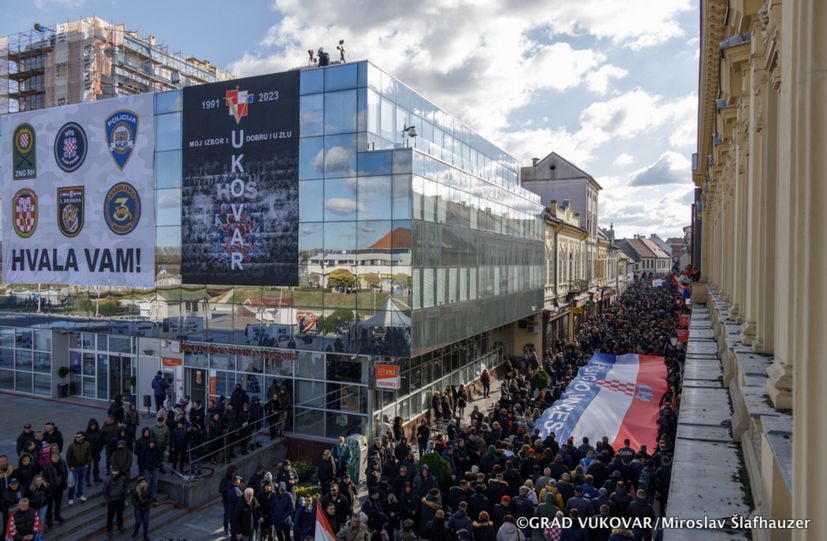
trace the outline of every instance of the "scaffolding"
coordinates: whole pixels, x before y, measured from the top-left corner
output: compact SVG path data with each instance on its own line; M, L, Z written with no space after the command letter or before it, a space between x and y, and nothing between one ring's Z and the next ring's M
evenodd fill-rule
M66 104L93 101L118 95L165 91L192 85L230 79L234 76L217 68L208 61L169 52L166 46L157 43L154 35L142 37L137 31L125 30L124 24L113 24L97 17L89 17L73 21L58 23L52 27L37 25L31 30L0 38L0 114L10 113Z

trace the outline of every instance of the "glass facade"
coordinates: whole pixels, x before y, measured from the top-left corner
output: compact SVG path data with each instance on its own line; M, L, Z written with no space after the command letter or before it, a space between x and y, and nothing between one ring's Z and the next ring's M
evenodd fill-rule
M0 301L0 324L19 326L31 317L15 322L17 315L37 313L36 328L68 326L79 331L71 335L69 354L71 393L101 400L124 390L125 373L135 376L141 359L133 342L129 351L113 350L114 336L140 336L181 342L185 393L201 399L230 393L237 382L259 396L274 386L283 386L295 397L291 424L302 432L327 438L368 425L369 415L389 406L411 416L427 408L429 388L472 378L503 355L502 327L539 309L543 298L543 218L539 198L519 187L517 161L389 75L366 61L301 71L299 170L299 285L295 287L237 287L181 284L182 96L180 90L155 94L156 288L151 290L109 287L9 286ZM5 359L0 352L0 388L37 392L31 367L17 343ZM403 388L397 393L370 392L372 362L378 358L402 365ZM117 364L120 376L107 376Z

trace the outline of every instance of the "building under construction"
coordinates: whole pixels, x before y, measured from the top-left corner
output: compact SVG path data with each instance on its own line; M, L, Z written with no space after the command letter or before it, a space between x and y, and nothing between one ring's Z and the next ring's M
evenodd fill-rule
M136 32L125 30L124 24L113 24L96 17L89 17L78 20L60 23L53 27L37 24L31 30L0 38L0 114L17 112L73 103L93 101L118 95L161 91L233 78L231 74L215 67L209 61L170 52L151 35L143 37Z

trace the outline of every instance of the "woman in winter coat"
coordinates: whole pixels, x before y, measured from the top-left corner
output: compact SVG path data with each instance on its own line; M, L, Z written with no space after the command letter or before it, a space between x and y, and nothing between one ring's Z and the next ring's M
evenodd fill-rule
M46 523L47 513L51 495L50 489L42 474L36 474L26 492L26 497L29 499L30 507L37 512L42 525Z
M131 500L134 509L135 525L133 531L132 537L136 537L143 526L143 537L144 541L149 541L149 514L153 502L149 486L145 479L139 476L137 483L131 494Z
M503 524L498 531L496 537L496 541L525 541L524 534L516 525L514 517L511 515L506 515L503 520Z
M491 522L488 512L482 511L479 515L478 520L472 523L472 533L473 541L495 541L496 535L493 522Z
M25 453L20 457L17 469L15 473L21 487L28 488L32 482L35 476L42 471L41 467L32 461L32 456L27 453ZM31 507L36 509L35 505Z
M86 486L90 487L93 476L95 482L101 482L100 469L100 463L101 457L104 447L104 436L96 419L92 418L88 422L86 430L84 433L86 441L88 441L91 447L92 454L91 467L86 476Z

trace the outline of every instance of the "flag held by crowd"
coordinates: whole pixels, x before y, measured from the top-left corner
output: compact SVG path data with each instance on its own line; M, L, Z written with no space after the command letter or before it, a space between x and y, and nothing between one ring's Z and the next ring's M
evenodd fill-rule
M594 442L607 435L615 450L622 447L625 439L629 439L633 448L639 448L642 443L653 449L657 439L657 424L660 400L667 388L667 370L662 356L629 354L616 356L597 352L579 371L577 375L569 384L560 399L543 413L535 426L540 429L543 438L553 431L557 441L562 442L572 436L577 444L586 436Z
M321 504L316 504L316 524L314 541L336 541L336 536L330 524L325 515Z

